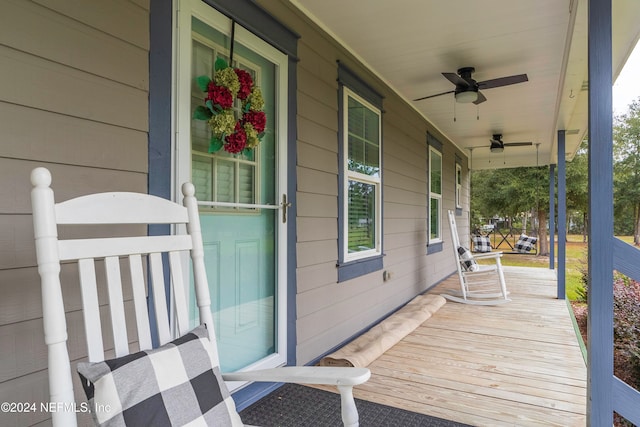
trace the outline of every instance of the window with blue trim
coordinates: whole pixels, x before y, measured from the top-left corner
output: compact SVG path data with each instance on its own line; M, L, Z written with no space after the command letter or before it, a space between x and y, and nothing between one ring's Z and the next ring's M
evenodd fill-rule
M339 216L339 246L338 281L343 281L382 269L382 112L381 108L382 98L349 70L339 64L339 134L340 142L339 159L340 163Z
M428 254L442 250L442 226L441 222L442 214L442 180L443 176L442 145L437 139L430 134L427 134L428 154L428 246Z
M441 226L442 189L442 153L431 146L429 148L429 190L429 244L442 241Z
M455 179L455 200L457 209L462 209L461 193L462 195L462 166L456 160L455 168L456 172Z

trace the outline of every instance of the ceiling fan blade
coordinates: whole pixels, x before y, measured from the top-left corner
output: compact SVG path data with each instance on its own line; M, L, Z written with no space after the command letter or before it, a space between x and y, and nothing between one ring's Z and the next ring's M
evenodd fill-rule
M534 144L531 142L512 142L510 143L504 143L504 146L530 146Z
M473 102L473 103L477 105L483 102L487 101L486 97L479 91L477 92L478 96L477 100Z
M519 74L521 75L516 75L488 80L482 82L478 82L479 88L484 89L488 89L520 83L528 81L528 78L526 74Z
M457 74L455 73L451 73L443 72L442 75L446 78L452 83L457 86L462 86L466 88L469 87L469 82L468 82Z
M422 100L439 96L448 94L456 92L454 91L456 90L452 90L450 91L428 96L415 99L412 101L418 101Z

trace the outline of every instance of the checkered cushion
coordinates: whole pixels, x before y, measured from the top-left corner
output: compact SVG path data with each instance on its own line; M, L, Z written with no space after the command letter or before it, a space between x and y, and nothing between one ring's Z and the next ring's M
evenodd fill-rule
M206 327L200 326L172 342L153 350L145 351L97 363L78 363L78 371L91 407L95 409L92 414L97 425L114 427L127 426L152 426L157 427L185 425L194 426L231 426L242 425L233 401L220 374L219 367L213 363L213 354Z
M465 271L478 271L480 267L479 266L473 257L471 253L467 248L460 246L457 250L461 261L461 265Z
M474 251L475 252L491 252L492 248L490 241L490 238L487 236L472 236L472 240Z
M522 234L521 234L517 242L514 247L516 251L522 253L526 253L532 251L538 239L536 237L532 237Z

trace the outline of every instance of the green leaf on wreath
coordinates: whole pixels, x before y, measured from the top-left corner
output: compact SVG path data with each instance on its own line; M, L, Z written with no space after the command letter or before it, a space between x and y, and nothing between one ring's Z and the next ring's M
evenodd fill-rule
M250 102L246 102L242 109L242 112L245 113L249 112L251 104Z
M195 110L193 116L194 119L201 120L209 120L212 116L213 115L208 109L203 106L198 106Z
M262 132L258 134L257 137L260 141L262 139L265 134L265 132Z
M224 69L228 67L228 63L223 59L222 58L218 58L215 63L214 68L215 71L218 71Z
M196 82L198 86L203 92L207 92L208 91L208 87L211 80L208 76L199 76L196 78Z
M243 148L242 154L247 157L250 158L250 157L252 150L251 148L245 148L244 150Z
M210 141L209 149L208 152L210 153L214 153L218 151L222 148L224 144L222 140L220 138L213 136Z
M205 104L208 108L211 113L214 114L216 113L216 110L212 101L211 100L207 100L205 103ZM209 117L211 117L210 115Z

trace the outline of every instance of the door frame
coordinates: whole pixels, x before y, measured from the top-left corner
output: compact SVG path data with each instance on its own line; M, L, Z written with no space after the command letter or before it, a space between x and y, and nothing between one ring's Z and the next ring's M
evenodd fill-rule
M191 16L194 16L225 34L229 35L231 31L231 20L215 9L199 0L182 0L173 2L177 21L173 29L175 59L173 72L174 92L172 107L175 133L173 138L172 163L172 196L174 200L180 200L180 183L191 180L191 144L190 140L191 118L190 98L191 88L190 70L191 64ZM276 186L277 202L279 203L283 194L287 194L288 186L289 134L288 119L290 115L288 109L289 103L288 84L289 70L289 58L285 54L240 25L236 23L235 40L258 53L276 65L276 125L275 134L277 162L276 167L277 182ZM277 351L242 370L249 370L280 366L290 361L288 346L288 295L289 258L288 245L288 231L295 209L288 214L288 223L283 223L278 213L276 308L276 317L277 327L275 331ZM186 74L189 78L182 78Z

